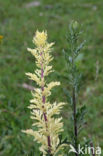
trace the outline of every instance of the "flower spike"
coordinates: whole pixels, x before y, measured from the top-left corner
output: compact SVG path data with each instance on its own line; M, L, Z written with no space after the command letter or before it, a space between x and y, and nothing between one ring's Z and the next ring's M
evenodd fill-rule
M60 85L60 82L51 82L48 84L47 85L46 78L51 72L53 72L52 66L49 65L53 58L50 53L51 52L51 48L54 43L50 43L50 45L47 41L47 32L43 31L43 32L36 31L36 33L33 39L33 43L37 46L35 47L37 48L33 49L28 48L28 51L32 53L36 60L36 64L37 68L35 72L36 73L26 73L26 74L29 78L37 83L38 87L37 89L36 87L33 93L32 92L33 98L34 99L30 100L31 104L28 108L31 109L31 118L32 118L34 122L32 126L33 126L37 127L37 131L31 130L33 129L23 130L23 132L33 136L36 142L37 141L41 145L39 149L43 154L43 156L46 156L47 154L54 155L56 154L58 148L60 148L59 145L60 141L59 139L59 135L63 130L63 128L62 117L54 118L54 115L56 115L60 114L60 112L65 103L57 103L55 102L52 104L51 105L49 101L48 103L48 98L51 94L51 89L55 87L56 86ZM60 147L63 148L63 145Z

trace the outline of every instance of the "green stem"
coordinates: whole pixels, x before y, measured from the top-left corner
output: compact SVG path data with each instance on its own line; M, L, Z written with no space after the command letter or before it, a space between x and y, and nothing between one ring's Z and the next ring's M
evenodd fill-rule
M75 82L75 72L74 68L75 70L74 59L75 59L74 56L74 52L75 48L74 47L76 43L76 41L72 40L71 46L72 58L72 70L73 84L72 94L73 108L73 113L74 127L74 137L75 145L74 145L77 152L78 152L78 136L77 121L76 115L77 111L77 106L76 97ZM78 153L75 153L75 156L78 156ZM74 35L73 39L75 37L75 33Z
M73 109L74 123L74 129L75 143L75 148L78 153L78 147L77 142L78 138L77 125L76 112L76 98L75 91L75 87L73 87L73 96L72 94L73 102ZM76 156L79 156L77 155L79 154L75 153Z

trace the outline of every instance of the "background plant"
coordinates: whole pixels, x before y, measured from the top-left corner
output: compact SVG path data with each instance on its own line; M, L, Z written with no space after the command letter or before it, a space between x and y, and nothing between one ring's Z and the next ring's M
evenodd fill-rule
M80 136L81 132L85 127L86 122L85 118L86 110L86 106L84 105L84 101L80 101L82 102L80 104L79 95L82 84L81 82L82 76L80 69L82 58L83 60L83 55L81 52L81 51L83 48L86 41L84 40L83 42L79 43L80 36L82 33L80 29L80 26L77 21L72 21L70 25L69 26L69 34L67 35L68 47L66 50L67 51L63 50L65 56L67 67L67 74L66 74L68 81L69 86L70 86L69 91L66 87L64 90L69 106L71 106L72 114L71 112L70 125L68 131L69 137L69 141L71 141L70 145L71 144L74 147L77 152L77 153L73 153L71 154L76 156L80 155L82 156L82 154L78 154L78 145L80 144L81 146L82 147L86 145L89 145L90 147L90 140L81 138ZM91 154L92 156L92 152L91 150Z

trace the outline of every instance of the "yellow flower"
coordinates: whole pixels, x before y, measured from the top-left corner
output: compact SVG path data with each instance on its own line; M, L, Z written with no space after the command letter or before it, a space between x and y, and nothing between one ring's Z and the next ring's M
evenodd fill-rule
M0 40L4 39L3 38L2 34L1 36L0 34Z
M58 103L56 102L52 104L49 102L48 98L51 94L51 90L56 86L60 85L60 82L53 82L47 83L46 78L51 72L53 72L52 66L49 65L49 64L53 59L53 58L50 53L51 52L51 48L53 44L54 43L50 43L50 45L47 41L47 32L41 32L37 31L35 36L33 39L34 44L35 42L36 47L37 48L33 49L28 48L28 52L29 50L35 58L36 60L36 66L39 68L35 70L35 73L26 73L26 75L28 75L30 79L36 82L38 86L38 88L35 88L34 92L32 92L33 99L30 100L31 105L27 108L31 109L31 118L34 121L32 126L36 127L38 129L34 131L33 129L23 130L23 132L33 136L35 140L36 141L41 144L40 148L39 149L43 154L43 156L47 156L45 155L48 153L55 155L61 148L62 150L64 145L65 147L65 144L61 146L59 146L60 141L59 139L59 135L63 130L63 126L62 119L61 117L55 118L54 117L55 115L59 115L61 110L64 105L64 103Z
M42 31L44 32L42 32L36 31L36 33L33 39L34 44L38 47L44 47L46 43L47 39L47 32Z

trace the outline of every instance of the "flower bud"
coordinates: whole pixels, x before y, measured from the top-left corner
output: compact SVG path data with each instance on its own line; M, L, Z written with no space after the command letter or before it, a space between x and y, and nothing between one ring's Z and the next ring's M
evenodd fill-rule
M77 21L74 21L72 24L73 29L76 30L78 28L79 24Z

